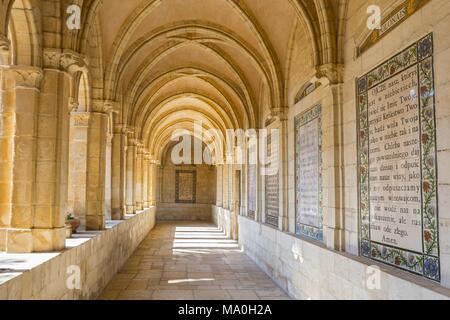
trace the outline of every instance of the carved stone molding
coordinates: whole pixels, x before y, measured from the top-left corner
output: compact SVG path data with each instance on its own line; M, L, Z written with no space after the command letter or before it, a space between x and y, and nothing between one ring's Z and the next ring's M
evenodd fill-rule
M128 142L128 146L131 147L137 147L138 145L138 140L136 139L134 139L134 134L130 137L129 135Z
M77 127L87 127L89 124L90 115L88 112L84 112L76 113L72 113L71 116L73 120L73 125Z
M0 35L0 51L9 51L10 47L10 41L5 35L1 34Z
M95 99L91 101L91 108L92 112L101 113L105 113L118 112L117 108L117 104L115 101Z
M42 69L36 67L22 66L13 66L8 69L10 76L14 79L16 87L24 87L29 88L40 89L41 83L43 77L43 73Z
M265 124L266 127L268 127L272 124L278 120L280 121L284 121L288 120L288 108L283 107L281 108L273 108L272 107L270 116L266 119Z
M127 131L127 136L129 140L129 145L132 145L130 144L133 139L134 141L135 133L135 128L128 126L126 127Z
M161 162L157 160L153 159L151 159L150 158L149 163L153 165L160 166L161 164Z
M135 139L134 142L137 149L137 153L139 154L143 154L144 152L144 145L141 140Z
M331 83L329 84L338 84L343 82L343 77L344 65L338 64L326 64L317 67L317 77L318 79L325 78Z
M114 127L114 134L119 134L126 135L128 132L128 127L126 125L122 124L115 124Z
M69 112L75 112L77 111L79 107L79 103L78 102L75 98L71 97L69 100Z
M88 73L88 63L87 58L80 54L76 52L70 50L48 49L44 49L44 68L49 69L54 69L70 73L68 74L72 75L77 72Z

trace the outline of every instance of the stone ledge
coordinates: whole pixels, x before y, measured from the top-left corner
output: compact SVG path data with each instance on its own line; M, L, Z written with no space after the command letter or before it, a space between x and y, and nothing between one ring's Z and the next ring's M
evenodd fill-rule
M450 289L433 282L383 264L345 253L334 251L310 241L271 228L265 225L239 216L239 242L245 253L292 297L298 299L373 299L377 300L398 299L410 299L414 300L429 299L450 299ZM367 279L367 269L370 265L380 268L380 290L370 290L366 287Z
M66 249L61 252L52 253L14 254L0 253L0 300L36 299L41 300L70 299L95 299L119 270L155 225L155 208L151 208L134 215L127 215L123 221L108 221L106 231L91 231L79 233L72 238L66 240ZM81 285L79 290L70 290L66 284L72 274L68 272L70 266L80 266Z

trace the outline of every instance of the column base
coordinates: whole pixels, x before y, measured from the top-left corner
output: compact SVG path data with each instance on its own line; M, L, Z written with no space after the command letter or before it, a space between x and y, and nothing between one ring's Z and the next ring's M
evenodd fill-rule
M44 252L62 251L65 247L65 240L66 238L65 233L66 227L61 228L47 229L4 229L0 230L0 250L9 253L21 253Z
M114 207L111 212L111 216L112 220L123 220L124 218L124 210L122 208L118 208L114 209Z
M129 214L133 214L135 213L135 209L133 205L127 205L126 208L126 213Z
M135 207L136 211L142 211L144 207L143 208L143 203L141 202L137 202Z
M86 230L91 231L100 231L105 229L105 216L101 215L96 215L98 216L86 216Z

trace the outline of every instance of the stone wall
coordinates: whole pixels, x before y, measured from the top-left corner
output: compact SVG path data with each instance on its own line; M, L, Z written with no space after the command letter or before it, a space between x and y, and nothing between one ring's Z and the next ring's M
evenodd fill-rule
M450 76L448 71L450 66L450 45L448 33L450 29L450 0L432 0L421 9L389 33L370 49L357 58L356 47L360 45L369 33L363 17L368 6L374 4L380 6L384 12L390 12L400 1L381 0L349 1L347 28L344 45L345 49L345 63L343 97L343 133L342 146L344 150L343 155L343 192L342 196L345 220L345 251L358 256L359 235L358 224L358 178L357 163L358 159L356 102L355 79L365 74L385 61L430 33L433 33L434 42L435 96L438 179L440 256L441 266L441 285L450 289L450 211L445 209L449 207L450 191L450 170L447 164L450 160L450 143L448 138L450 131L450 109L448 105L449 95Z
M157 205L156 214L156 219L159 221L211 221L211 204L188 204L166 203L161 203Z
M159 194L159 198L157 202L157 220L168 220L211 221L211 207L216 201L216 168L206 165L191 165L174 166L169 157L165 165L160 169ZM176 175L177 171L188 172L195 172L195 190L179 190L186 195L192 194L194 199L193 203L179 203L176 198L177 189L177 182Z
M330 250L323 246L306 241L268 226L253 221L244 217L239 217L239 241L245 253L275 281L294 299L357 299L361 300L370 299L450 299L450 290L424 279L390 267L378 264L380 271L380 289L371 290L367 287L377 282L372 282L373 269L368 269L369 265L367 260L351 255Z
M70 299L95 299L103 290L112 278L116 274L146 236L153 228L155 224L155 209L151 208L132 216L128 216L125 221L117 222L105 231L77 235L75 239L67 240L68 248L61 253L49 254L48 258L44 255L44 260L36 264L36 260L42 259L42 255L36 254L18 255L8 255L5 262L11 261L26 262L33 265L30 270L23 272L18 271L16 276L5 282L0 284L0 300L7 299L36 299L41 300ZM68 290L66 283L71 274L67 274L68 266L79 266L81 271L81 290ZM0 262L5 257L0 256Z

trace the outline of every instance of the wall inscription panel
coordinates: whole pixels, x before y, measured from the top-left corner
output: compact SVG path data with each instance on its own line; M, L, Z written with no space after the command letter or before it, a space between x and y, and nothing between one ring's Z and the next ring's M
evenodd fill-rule
M438 281L440 276L437 194L436 142L435 125L433 55L433 39L431 34L424 38L362 77L357 80L357 91L360 133L359 138L359 166L361 249L362 255Z
M319 241L323 241L323 231L322 190L322 149L321 126L321 106L319 105L295 118L295 141L296 203L296 234L303 235Z
M176 172L176 179L175 184L176 188L176 192L175 203L196 203L196 184L197 180L196 171L178 170Z

